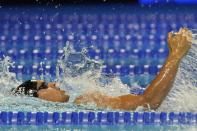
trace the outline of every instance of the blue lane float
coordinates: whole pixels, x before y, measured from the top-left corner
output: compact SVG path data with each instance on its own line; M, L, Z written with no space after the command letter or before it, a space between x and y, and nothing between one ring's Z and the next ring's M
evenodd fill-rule
M177 113L173 112L168 113L164 112L96 112L65 112L61 113L55 112L0 112L0 125L116 125L120 125L124 124L129 125L135 125L139 124L144 125L197 125L197 113L187 112L181 112Z

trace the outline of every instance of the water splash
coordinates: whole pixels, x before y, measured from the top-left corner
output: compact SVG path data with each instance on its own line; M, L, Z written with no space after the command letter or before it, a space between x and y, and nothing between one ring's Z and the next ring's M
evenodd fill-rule
M128 94L130 91L129 87L123 84L119 78L115 77L106 77L106 75L101 73L102 71L102 62L93 60L87 57L86 52L87 54L87 49L84 48L81 52L75 52L70 44L64 48L64 53L58 61L56 69L56 82L60 83L60 88L61 88L67 91L71 94L71 99L69 103L55 103L38 99L36 98L25 96L14 96L10 94L11 89L16 87L23 82L16 79L16 73L9 72L9 67L13 66L14 64L9 57L4 57L0 62L0 86L1 84L0 93L0 110L13 111L53 111L76 111L80 110L80 111L84 110L85 111L94 109L95 105L85 106L77 106L72 103L75 98L88 90L97 90L105 93L109 95L115 95ZM41 73L43 79L45 74ZM100 110L97 107L96 110Z
M192 29L190 30L192 33L193 41L191 42L195 45L197 45L197 29Z
M196 102L197 96L197 37L195 37L197 32L196 33L197 30L191 30L192 32L193 39L192 44L193 42L192 47L189 52L181 62L175 81L173 87L171 91L164 102L162 104L159 109L159 111L181 111L191 111L196 112L197 110L197 100Z
M0 93L1 91L0 95L3 96L8 95L9 91L14 87L15 87L15 85L20 83L21 82L16 79L16 74L9 71L9 68L13 66L14 64L15 63L11 62L11 58L7 56L5 57L3 57L0 61L0 86L1 84Z
M73 101L77 96L82 94L88 91L99 91L112 96L117 96L130 93L130 88L126 85L121 82L120 78L116 77L107 77L105 76L107 75L102 73L102 61L98 61L88 58L86 54L88 52L87 51L84 47L81 52L76 52L72 49L72 45L68 44L64 49L64 53L60 58L58 61L57 67L56 68L56 72L60 72L61 69L63 71L60 73L56 73L57 77L56 81L60 84L60 88L69 92L69 94L73 94L71 96L71 101Z
M1 86L0 91L0 101L1 105L0 110L21 111L66 111L81 111L96 110L96 111L100 110L93 105L85 106L77 106L72 103L75 98L79 95L83 94L88 90L100 91L112 96L117 96L126 94L130 94L131 87L128 86L122 83L119 77L113 75L110 77L102 73L102 61L96 61L91 59L86 56L87 51L88 50L84 48L81 52L74 52L72 45L67 45L64 49L64 54L60 58L57 63L56 72L56 82L60 83L60 88L61 88L67 91L71 94L71 99L69 103L55 103L46 101L31 97L23 96L15 96L9 95L10 89L15 87L22 82L16 79L16 74L9 72L8 68L15 63L10 62L10 57L4 57L0 62L0 82ZM197 111L197 101L196 103L197 95L197 77L197 59L197 46L193 45L190 51L186 57L182 61L172 90L162 104L158 110L159 111L188 111ZM136 111L143 111L143 109L139 107ZM135 85L137 83L134 83L134 87L140 87Z
M70 56L71 54L75 52L68 52L68 50L65 50L64 55L68 57L62 57L59 61L64 63L60 63L59 66L60 69L64 70L63 73L64 75L57 81L61 81L61 88L65 90L69 91L70 94L72 94L71 98L71 102L77 96L82 94L88 90L90 91L93 90L97 90L105 93L112 96L117 96L121 95L128 94L132 88L124 84L120 81L119 77L115 76L113 78L107 77L101 73L101 68L96 68L93 66L87 70L87 67L85 72L81 72L81 68L82 70L88 62L89 60L86 55L84 55L84 59L88 59L81 62L79 62L80 64L73 68L72 65L70 69L70 67L66 66ZM197 84L197 59L196 61L197 55L197 45L193 44L191 49L187 55L182 61L179 68L172 90L162 104L158 111L184 111L196 111L197 107L197 102L195 101L197 98ZM101 83L101 78L105 78L109 83L105 84ZM139 107L136 111L143 111L143 108ZM95 64L95 61L91 61L90 63ZM136 83L132 84L135 85ZM68 49L68 47L65 48ZM74 74L72 73L75 72Z

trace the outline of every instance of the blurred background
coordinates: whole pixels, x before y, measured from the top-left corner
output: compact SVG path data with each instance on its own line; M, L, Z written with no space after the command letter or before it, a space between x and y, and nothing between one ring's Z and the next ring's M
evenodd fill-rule
M102 4L110 3L112 4L117 3L126 4L124 3L141 4L196 4L197 2L196 0L93 0L95 1L91 0L27 0L29 1L23 0L14 0L16 1L10 0L1 0L1 4L8 5L17 5L22 4L20 5L25 5L30 4L28 5L38 4L36 5L44 4L42 5L51 4L65 4L63 5L70 4Z
M30 79L33 77L39 79L42 73L52 80L55 78L55 68L57 63L57 59L62 55L66 42L70 42L77 52L84 48L88 48L87 56L93 59L104 61L102 68L104 73L113 73L120 76L123 82L129 84L137 81L142 87L146 87L148 83L152 80L160 69L168 54L166 36L169 31L177 31L180 27L197 28L197 0L132 0L130 1L124 0L50 0L0 0L0 50L2 55L10 56L16 64L8 69L17 74L18 79L25 80ZM43 62L42 67L39 63Z

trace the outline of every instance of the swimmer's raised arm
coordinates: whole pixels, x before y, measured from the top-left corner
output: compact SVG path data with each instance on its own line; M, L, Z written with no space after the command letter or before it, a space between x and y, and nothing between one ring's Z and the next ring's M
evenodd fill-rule
M88 93L78 97L75 101L76 104L80 104L95 103L97 106L102 107L107 107L115 109L133 110L137 108L138 106L142 106L146 108L149 107L152 109L157 109L169 92L172 87L178 68L180 61L186 54L191 47L191 42L192 36L190 32L186 29L184 28L185 29L180 29L178 33L176 35L171 32L168 35L168 39L169 55L165 62L165 63L159 73L156 77L147 88L147 90L141 95L136 95L130 94L117 97L112 97L98 92Z
M157 76L151 83L148 87L143 96L146 102L150 105L151 109L155 109L159 107L159 106L167 95L172 87L178 68L179 65L182 58L186 55L188 51L191 47L191 42L192 34L187 29L183 28L175 35L171 32L168 35L168 39L169 55L159 74Z

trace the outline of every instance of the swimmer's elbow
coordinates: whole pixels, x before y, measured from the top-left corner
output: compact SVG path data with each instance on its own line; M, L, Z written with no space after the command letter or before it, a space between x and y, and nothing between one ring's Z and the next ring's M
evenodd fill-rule
M148 105L151 110L157 110L159 108L160 104L156 103L149 103Z
M150 110L154 110L158 109L161 103L162 102L155 99L147 99L144 95L143 97L143 106L148 109Z

